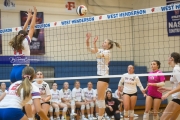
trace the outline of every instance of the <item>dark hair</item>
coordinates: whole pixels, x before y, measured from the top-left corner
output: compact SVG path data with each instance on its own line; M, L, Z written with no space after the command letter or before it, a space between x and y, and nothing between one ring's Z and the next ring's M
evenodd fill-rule
M21 95L21 89L23 89L23 100L27 99L28 97L28 99L31 98L31 92L32 86L31 81L34 79L35 75L35 70L31 67L28 66L24 68L22 72L22 76L23 78L22 82L19 87L17 91L17 93L20 97Z
M109 41L110 47L109 49L112 49L115 42L116 47L121 48L119 44L119 43L113 41L109 39L106 39Z
M177 63L180 63L180 54L176 52L172 52L174 53L171 53L171 57L175 58L174 59L174 61L177 65Z
M52 86L55 84L58 84L54 82L53 81Z
M112 97L112 92L108 90L107 92L106 90L106 98L104 99L109 100L107 96L108 92L111 94L111 100L113 96Z
M160 61L156 60L151 61L154 62L156 62L157 66L158 64L158 69L159 69L161 64Z
M13 49L18 51L19 50L25 49L24 48L22 44L22 42L25 38L27 34L28 35L26 31L25 30L21 30L17 33L19 34L17 35L13 38L12 39L9 43L9 44Z

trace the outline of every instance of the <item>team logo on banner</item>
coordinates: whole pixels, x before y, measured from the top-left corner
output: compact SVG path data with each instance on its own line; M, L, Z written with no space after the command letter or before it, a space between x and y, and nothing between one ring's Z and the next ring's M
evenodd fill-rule
M179 10L175 10L173 11L168 11L167 14L167 28L168 36L179 36L180 34L180 11ZM180 3L180 0L165 0L167 1L167 5L170 5Z
M75 13L76 8L75 4L75 0L66 0L65 5L66 11L69 12L74 12Z
M4 8L7 9L14 9L15 7L15 0L4 0Z

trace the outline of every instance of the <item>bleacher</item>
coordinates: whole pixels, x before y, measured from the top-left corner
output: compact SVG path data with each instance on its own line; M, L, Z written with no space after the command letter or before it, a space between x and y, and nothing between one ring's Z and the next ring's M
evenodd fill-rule
M52 61L54 62L47 61L49 62L45 62L42 64L34 64L30 65L33 66L36 70L36 67L53 67L54 69L54 74L55 78L62 77L69 77L88 76L96 76L97 74L97 62L95 61ZM110 70L110 75L121 75L125 73L127 73L127 66L130 65L134 65L134 62L132 61L111 61L109 66ZM0 65L0 79L9 79L11 68L12 70L12 65ZM110 81L109 88L111 88L112 92L115 92L116 88L117 89L120 78L111 78ZM138 87L138 99L136 105L137 106L141 106L138 108L145 108L143 107L145 104L145 99L142 94ZM87 82L90 81L94 84L93 88L96 89L96 87L97 79L85 79L83 80L79 80L81 84L81 88L83 88L87 87ZM135 66L135 73L138 74L147 73L147 68L144 66ZM68 80L61 80L62 81L57 80L55 81L58 85L58 89L61 89L64 82ZM142 83L145 88L147 84L147 77L140 77L141 83ZM74 81L76 80L69 80L68 79L69 86L71 90L74 86ZM166 100L161 103L165 105L167 104L167 100ZM10 85L8 81L7 83L6 83L8 87Z

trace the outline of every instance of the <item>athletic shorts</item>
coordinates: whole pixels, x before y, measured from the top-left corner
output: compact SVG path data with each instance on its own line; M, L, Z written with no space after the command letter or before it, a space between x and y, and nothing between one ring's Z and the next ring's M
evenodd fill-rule
M131 97L132 96L137 96L137 92L132 94L128 94L123 92L123 96L125 94Z
M50 102L43 102L45 103L41 103L41 105L44 104L49 104L50 106Z
M22 73L23 69L28 65L17 65L13 66L13 67L10 74L10 79L11 83L13 83L17 81L22 80Z
M109 84L110 78L98 78L98 82L99 81L105 82ZM100 76L99 74L98 76Z
M160 99L161 101L161 98L150 96L153 100L156 99ZM149 95L148 94L148 96L149 96Z
M180 99L172 99L172 101L180 105Z
M20 120L24 115L23 111L21 109L15 108L0 108L0 120Z

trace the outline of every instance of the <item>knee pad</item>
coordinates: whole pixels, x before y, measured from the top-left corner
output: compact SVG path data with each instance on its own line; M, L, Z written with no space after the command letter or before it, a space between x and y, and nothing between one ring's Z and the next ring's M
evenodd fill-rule
M53 107L51 106L50 105L49 112L53 112Z
M97 99L95 105L96 103L96 107L98 107L98 102Z
M129 110L129 117L134 117L134 110Z
M115 120L120 120L120 113L115 113L114 116Z
M71 105L75 105L75 101L73 100L71 100Z
M105 100L98 100L98 107L101 108L106 108L105 104Z
M90 107L88 103L86 106L86 109L90 109Z
M126 116L127 117L129 113L129 111L124 110L124 116Z
M85 105L81 105L81 110L84 110L85 109Z
M55 112L59 112L59 107L57 107L56 109L55 107Z
M90 102L90 107L94 107L94 102Z
M66 112L68 108L66 107L64 107L63 110L63 112Z

